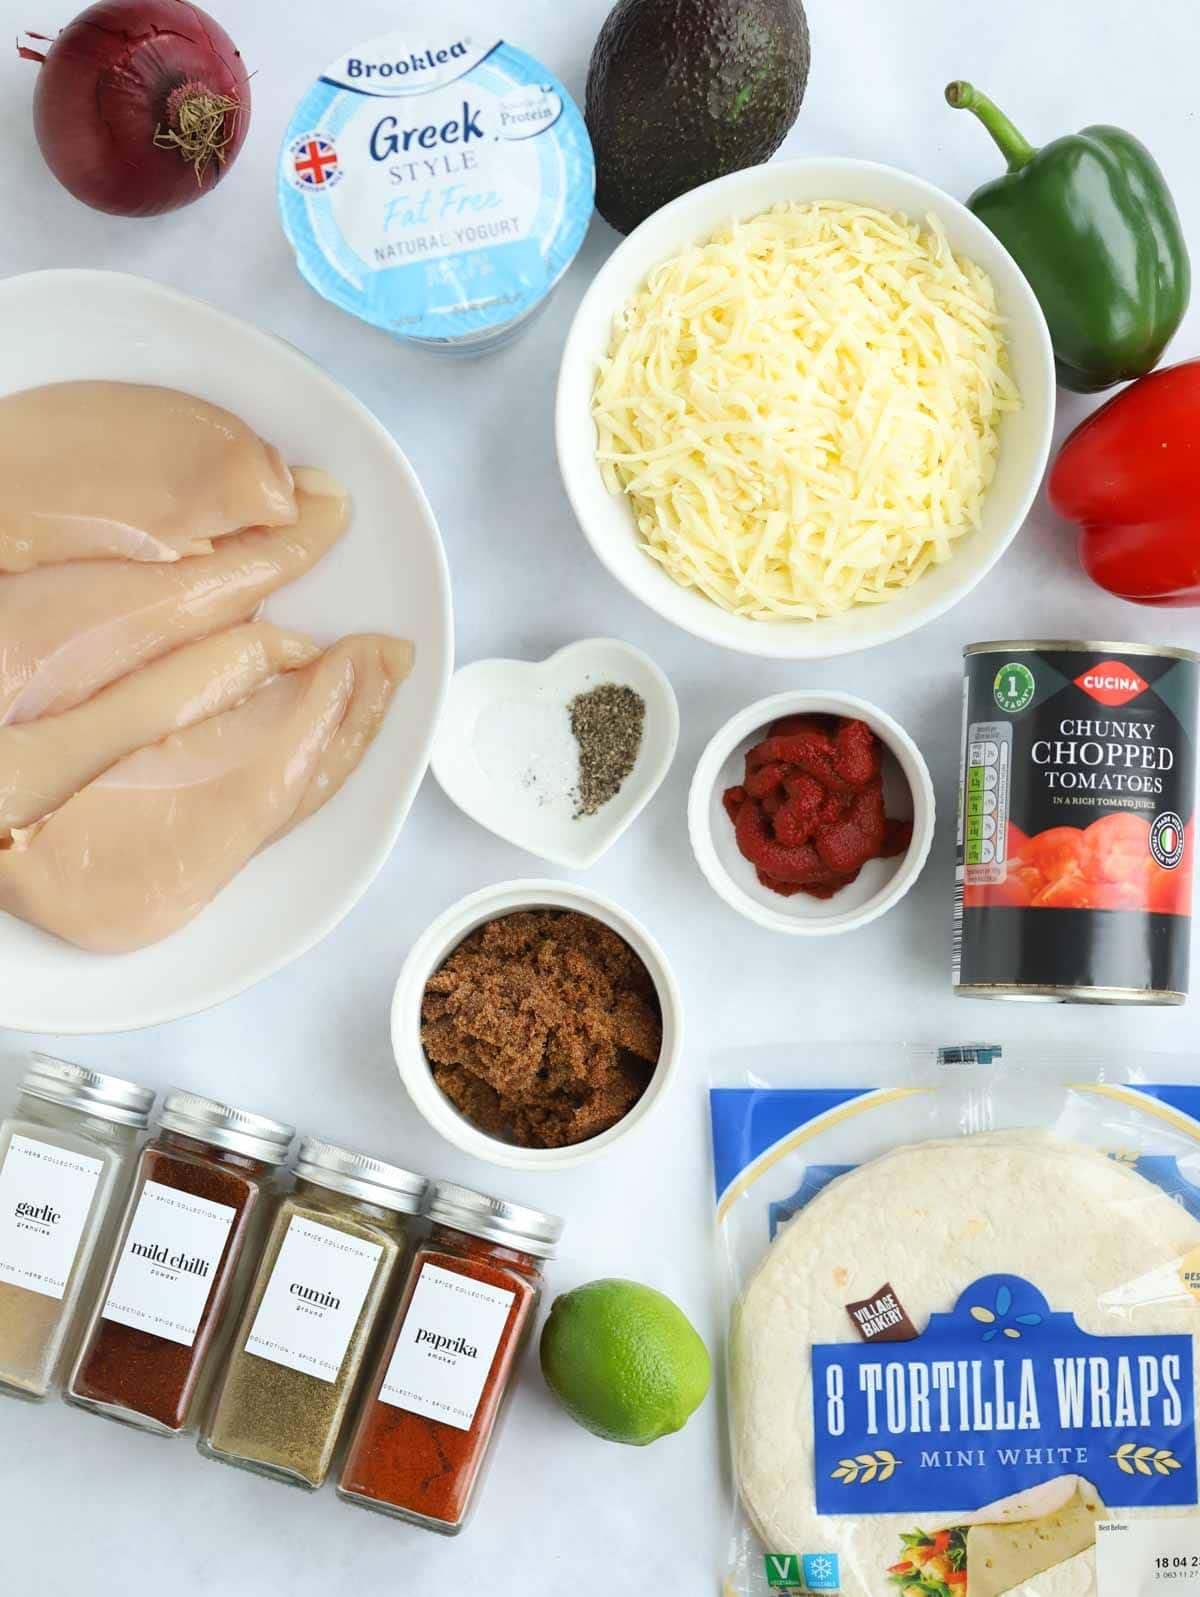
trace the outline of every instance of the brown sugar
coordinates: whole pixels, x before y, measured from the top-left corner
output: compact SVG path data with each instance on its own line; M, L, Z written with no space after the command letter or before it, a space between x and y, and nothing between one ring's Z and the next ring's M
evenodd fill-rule
M524 1146L550 1148L569 1145L600 1134L625 1116L646 1090L661 1051L662 1027L659 998L644 963L622 938L597 920L575 912L533 909L497 918L476 929L426 983L422 1008L422 1041L437 1084L463 1114L486 1133Z

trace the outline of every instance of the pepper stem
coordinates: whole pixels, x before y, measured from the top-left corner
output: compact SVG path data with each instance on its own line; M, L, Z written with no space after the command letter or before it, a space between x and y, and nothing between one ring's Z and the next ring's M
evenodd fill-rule
M976 89L968 81L956 80L946 87L945 98L952 107L972 111L985 127L1007 160L1009 172L1017 172L1033 159L1037 151L988 97Z
M194 168L198 186L202 185L205 171L213 157L221 164L225 158L225 148L233 139L240 107L237 98L216 94L198 82L186 82L171 92L166 105L166 126L158 125L154 137L155 146L174 149Z

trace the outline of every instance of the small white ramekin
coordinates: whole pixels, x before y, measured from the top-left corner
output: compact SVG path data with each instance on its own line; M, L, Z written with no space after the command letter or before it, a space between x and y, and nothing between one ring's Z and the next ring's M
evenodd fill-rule
M822 936L851 931L878 918L905 896L925 865L932 842L935 820L935 798L928 767L914 741L892 717L863 699L844 694L792 690L757 701L726 722L709 742L697 765L689 794L689 833L693 852L706 879L723 900L745 917L769 929L793 935ZM828 714L864 720L884 745L884 782L889 815L908 819L905 790L911 797L912 839L907 851L894 859L870 861L854 882L829 899L821 900L802 893L786 898L759 884L754 867L740 854L721 798L725 788L742 783L744 753L765 735L769 723L793 714Z
M677 1074L682 1054L682 1001L678 986L660 945L636 919L607 898L579 886L554 880L523 879L496 884L459 900L433 922L411 948L401 969L392 1004L392 1041L401 1080L412 1101L429 1125L455 1147L487 1162L512 1169L542 1171L564 1169L593 1159L643 1125L664 1099ZM620 935L643 960L659 995L663 1026L662 1048L657 1066L644 1095L623 1119L601 1135L568 1147L553 1149L523 1148L486 1134L463 1116L437 1086L420 1040L422 995L429 978L473 930L484 923L514 912L538 908L572 911L592 917Z

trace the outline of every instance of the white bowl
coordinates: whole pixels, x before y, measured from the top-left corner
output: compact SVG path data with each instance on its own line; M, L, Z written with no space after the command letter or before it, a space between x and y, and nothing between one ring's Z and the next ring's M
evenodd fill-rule
M1044 473L1052 437L1056 391L1053 355L1045 318L1023 274L998 239L963 205L923 179L884 165L849 159L816 157L774 162L744 170L697 188L657 211L624 240L597 274L576 313L562 356L556 403L557 454L564 485L581 528L601 561L623 586L661 616L701 639L744 653L782 659L825 658L874 646L910 633L950 608L980 581L1010 544L1028 513ZM985 502L981 528L962 538L949 559L891 601L811 622L764 622L729 614L697 592L681 587L641 549L627 497L608 493L595 460L596 437L590 409L597 363L608 350L613 318L655 266L734 219L745 219L787 201L843 200L903 212L918 221L933 213L940 219L952 247L981 266L991 276L1001 314L1007 319L1012 371L1022 394L1022 410L1002 420L998 468Z
M728 721L712 738L698 762L689 793L689 834L694 855L710 885L734 910L767 929L802 936L824 936L850 931L877 919L904 897L923 869L932 843L935 820L935 798L928 767L915 743L893 718L869 702L847 694L795 691L781 693L754 703ZM827 714L862 719L882 743L884 790L888 816L913 820L912 840L904 855L867 862L855 881L825 901L802 893L786 898L759 884L754 866L741 855L721 797L725 788L742 783L745 752L762 738L770 722L793 714Z
M353 395L292 346L199 300L145 279L103 271L63 270L34 273L0 282L0 394L62 380L109 378L177 387L230 408L277 445L290 462L324 466L349 487L354 501L353 521L341 542L311 571L267 600L266 618L329 643L348 632L379 631L409 638L415 644L415 663L362 766L331 802L289 836L254 859L194 921L155 947L115 957L87 953L0 913L0 1027L64 1034L122 1031L171 1021L231 998L313 948L353 908L388 857L422 778L452 664L453 632L447 567L434 516L410 465L391 434Z
M679 716L675 695L667 678L647 655L620 640L599 638L577 641L538 663L499 658L477 661L458 670L452 680L432 752L432 770L443 790L464 813L500 837L548 861L574 870L590 867L620 837L653 796L670 768L678 742ZM575 696L608 681L632 687L646 704L643 738L636 762L617 794L594 815L575 818L574 789L578 771L578 751L570 727L568 705Z
M516 880L491 886L460 900L439 917L413 945L401 969L392 1004L392 1040L401 1079L412 1101L430 1126L458 1149L490 1163L514 1169L541 1171L565 1169L595 1158L644 1125L664 1099L677 1074L682 1052L682 1000L677 984L659 944L637 920L607 898L577 886L549 880ZM420 1039L422 997L427 980L471 932L484 923L513 912L537 908L563 909L593 917L623 937L644 962L660 998L663 1026L662 1050L656 1069L642 1098L620 1122L595 1138L561 1149L523 1148L485 1134L464 1117L436 1085Z

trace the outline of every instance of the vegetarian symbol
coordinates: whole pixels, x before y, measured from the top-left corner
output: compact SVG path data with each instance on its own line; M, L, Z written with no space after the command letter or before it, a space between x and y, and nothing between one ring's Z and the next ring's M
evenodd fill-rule
M1025 1313L1014 1316L1014 1323L1007 1325L1002 1323L1008 1316L1013 1305L1013 1293L1007 1285L1002 1285L998 1288L994 1301L994 1310L980 1305L972 1306L969 1311L972 1318L986 1327L980 1339L988 1343L1001 1334L1011 1340L1020 1339L1023 1333L1018 1327L1031 1328L1044 1323L1040 1313Z
M1149 1476L1153 1473L1165 1476L1182 1467L1170 1449L1157 1449L1152 1445L1139 1445L1132 1442L1122 1445L1111 1457L1121 1471L1129 1475L1138 1474Z
M881 1482L888 1480L902 1461L887 1449L880 1449L873 1453L867 1453L839 1460L838 1468L831 1472L831 1479L842 1480L848 1485L860 1484L865 1485L877 1480Z

